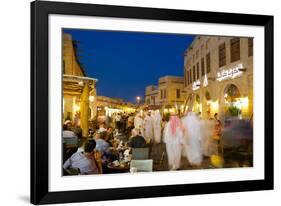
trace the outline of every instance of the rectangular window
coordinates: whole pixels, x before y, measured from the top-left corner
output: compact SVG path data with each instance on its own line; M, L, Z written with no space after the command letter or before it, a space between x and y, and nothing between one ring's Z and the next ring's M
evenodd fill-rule
M206 47L206 50L210 49L209 48L210 40L209 38L206 42L206 46L205 44Z
M63 73L64 75L66 70L65 69L65 60L63 60Z
M150 97L152 98L153 105L155 105L155 96Z
M164 98L165 100L167 96L167 92L165 88L164 90Z
M224 43L220 45L219 48L219 67L221 67L225 65L226 65L226 52L225 43Z
M184 87L186 87L186 84L187 80L186 82L187 78L187 73L185 69L184 74Z
M211 71L211 61L210 54L209 52L206 56L206 64L207 68L206 66L207 72L208 73L212 72Z
M176 98L179 99L180 97L180 89L176 89Z
M148 97L147 102L147 104L150 104L150 99Z
M202 58L201 61L201 75L204 76L205 75L205 71L204 58Z
M189 69L187 72L187 85L189 85L189 79L190 81L189 73Z
M236 62L234 61L240 60L240 38L233 38L235 39L231 39L231 62Z
M160 99L163 99L163 90L161 89L160 95Z
M194 75L196 75L195 70L195 66L193 66L193 76L192 81L194 82L196 80L196 76Z
M191 84L192 80L191 82L191 68L188 73L189 77L189 83L187 84Z
M198 80L200 76L199 67L199 62L197 62L197 78L196 79Z
M201 47L200 51L201 49L200 53L201 51L201 56L203 56L204 52L204 45L202 43Z
M184 86L186 86L189 84L189 80L188 77L189 79L188 74L188 70L186 70L186 85Z
M188 72L186 68L185 72L184 85L185 88L188 83Z
M248 38L248 54L249 58L251 56L253 56L253 38Z

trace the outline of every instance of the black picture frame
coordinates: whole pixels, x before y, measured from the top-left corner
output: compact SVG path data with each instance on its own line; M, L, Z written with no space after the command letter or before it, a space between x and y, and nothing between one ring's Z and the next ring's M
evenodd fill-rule
M31 3L31 184L31 203L36 204L64 203L75 202L125 199L187 195L234 192L261 190L270 190L274 188L273 167L273 82L273 16L242 14L210 12L148 8L143 8L120 6L97 5L89 4L71 3L55 2L35 1ZM49 86L48 73L48 15L52 14L92 16L144 19L214 23L263 26L265 29L265 48L264 52L265 62L264 66L265 72L264 80L265 82L265 116L264 153L265 165L264 169L265 175L264 180L237 181L211 183L189 184L124 188L68 191L54 192L49 192L48 187L48 124L49 119L48 90Z

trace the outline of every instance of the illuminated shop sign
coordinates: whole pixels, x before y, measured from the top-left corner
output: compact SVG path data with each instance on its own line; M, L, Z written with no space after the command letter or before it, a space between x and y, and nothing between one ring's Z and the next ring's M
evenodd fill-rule
M227 69L221 71L217 73L217 79L218 81L222 81L228 79L233 79L242 75L243 71L243 64L239 64L234 67Z
M193 91L199 89L200 87L200 80L195 81L192 85L192 89Z

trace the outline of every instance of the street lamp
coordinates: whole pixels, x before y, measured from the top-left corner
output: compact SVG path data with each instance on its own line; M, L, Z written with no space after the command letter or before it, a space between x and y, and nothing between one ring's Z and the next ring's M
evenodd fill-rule
M138 104L140 104L141 98L142 97L138 96L136 98Z

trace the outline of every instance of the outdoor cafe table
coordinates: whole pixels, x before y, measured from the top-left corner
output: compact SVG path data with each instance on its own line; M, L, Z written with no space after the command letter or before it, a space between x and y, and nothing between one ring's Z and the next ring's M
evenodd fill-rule
M108 163L107 167L113 172L111 173L124 173L129 172L130 168L130 166L129 162L122 165L119 165L117 166L112 163Z

